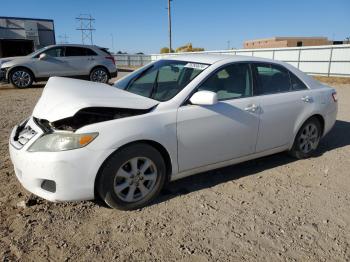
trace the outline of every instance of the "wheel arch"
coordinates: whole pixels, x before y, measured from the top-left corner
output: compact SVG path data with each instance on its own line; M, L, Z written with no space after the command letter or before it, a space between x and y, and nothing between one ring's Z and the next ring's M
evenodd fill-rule
M299 131L304 124L305 123L310 120L310 119L315 118L320 122L321 128L321 137L323 136L325 128L325 121L324 117L320 114L319 113L315 113L306 118L305 120L300 122L298 126L296 128L294 132L293 139L291 142L290 149L293 146L295 139Z
M89 74L89 78L91 74L94 69L101 68L105 69L107 73L109 78L111 78L111 75L107 67L103 65L95 65L90 69Z
M36 78L34 73L32 69L26 66L19 65L15 65L17 66L14 66L7 71L7 73L6 77L8 80L9 81L10 81L9 76L10 78L10 74L14 71L12 70L19 69L25 69L29 71L33 78L33 81L36 81Z
M95 197L99 197L96 190L96 186L98 182L98 180L105 165L112 155L118 151L129 146L136 144L146 144L151 146L157 150L159 151L165 162L166 168L166 183L170 181L171 176L173 168L173 167L170 155L167 149L161 144L160 143L153 140L139 140L131 142L125 144L114 151L105 159L99 168L94 182Z

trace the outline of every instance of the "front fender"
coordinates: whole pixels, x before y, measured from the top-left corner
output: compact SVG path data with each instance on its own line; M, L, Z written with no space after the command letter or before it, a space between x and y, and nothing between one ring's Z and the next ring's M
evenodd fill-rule
M176 109L164 112L157 112L155 111L140 115L102 122L82 127L75 132L79 133L98 132L99 134L97 138L90 144L87 147L92 150L108 150L113 149L114 151L123 146L136 141L145 140L156 142L165 148L169 154L171 161L173 174L177 173L178 169L177 150L176 121Z

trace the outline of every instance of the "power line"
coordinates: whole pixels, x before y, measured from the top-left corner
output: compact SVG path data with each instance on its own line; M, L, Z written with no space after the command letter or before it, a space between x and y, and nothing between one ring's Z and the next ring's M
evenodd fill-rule
M93 44L93 37L92 32L96 30L93 28L93 24L95 21L95 19L89 14L80 14L76 19L79 23L80 27L75 30L77 30L81 31L82 43L83 44L90 43L92 46Z

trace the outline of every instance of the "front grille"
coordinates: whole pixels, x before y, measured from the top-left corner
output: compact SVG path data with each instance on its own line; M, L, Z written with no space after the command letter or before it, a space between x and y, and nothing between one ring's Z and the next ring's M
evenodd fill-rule
M6 69L1 69L0 72L0 81L2 81L6 80Z

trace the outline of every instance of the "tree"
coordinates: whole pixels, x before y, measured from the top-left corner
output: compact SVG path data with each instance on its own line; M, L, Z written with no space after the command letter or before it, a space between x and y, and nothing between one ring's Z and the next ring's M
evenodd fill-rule
M176 52L193 52L204 51L204 48L195 47L195 49L192 45L192 43L189 43L183 46L179 46L181 47L176 48Z
M160 49L160 53L162 54L163 53L169 53L169 48L168 47L164 47ZM175 50L172 50L172 54L174 51Z

